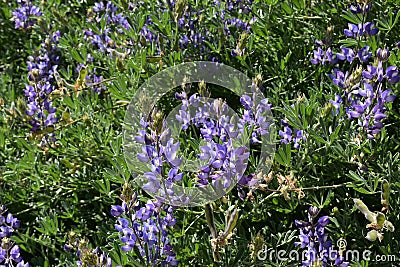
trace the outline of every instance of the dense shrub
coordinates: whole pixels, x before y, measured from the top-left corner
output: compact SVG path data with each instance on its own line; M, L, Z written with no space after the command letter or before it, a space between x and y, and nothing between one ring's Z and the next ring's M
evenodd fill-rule
M396 1L316 1L290 0L162 1L19 0L0 2L0 128L0 204L7 206L0 208L1 265L10 259L18 266L94 266L322 266L397 266L399 259L399 165L399 90L400 34L398 5ZM259 102L250 95L238 95L226 88L202 82L176 86L161 98L149 116L141 121L142 129L134 139L143 149L134 161L138 169L146 169L142 186L136 183L131 164L124 156L125 115L131 100L143 84L156 74L184 62L208 61L232 67L248 76L254 90L263 94ZM230 188L228 193L214 201L194 207L184 207L152 197L149 192L168 195L174 184ZM206 160L211 167L201 166L197 174L181 171L176 143L187 158ZM180 103L180 110L176 120L184 127L175 141L162 126L167 115ZM192 117L186 111L202 97L222 98L225 102L214 102ZM278 251L308 252L308 259L291 259L289 254L278 258ZM260 151L266 141L276 149L266 164ZM240 116L233 129L223 105L228 105ZM370 259L345 257L346 251L371 251ZM248 138L248 145L239 147L227 137ZM272 112L275 120L269 124L264 112ZM218 115L215 121L205 118L210 112ZM258 171L259 164L271 167ZM158 184L157 176L162 176L164 183Z

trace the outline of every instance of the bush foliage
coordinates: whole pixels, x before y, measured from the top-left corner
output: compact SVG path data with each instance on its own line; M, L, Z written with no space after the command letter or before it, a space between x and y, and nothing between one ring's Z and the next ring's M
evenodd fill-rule
M76 266L108 266L132 266L278 266L300 266L301 260L282 259L275 256L260 259L260 252L299 251L310 250L313 243L323 245L329 239L336 248L339 240L347 242L345 250L371 251L371 259L350 259L350 266L394 266L399 263L400 231L400 172L400 131L399 86L400 46L399 7L396 1L317 1L295 0L157 1L149 0L135 1L47 0L17 0L0 2L0 113L0 202L8 208L2 207L0 223L3 250L12 253L5 241L17 245L20 251L11 257L17 263L22 258L32 266ZM170 207L157 202L135 183L123 155L124 116L129 103L139 87L152 76L169 67L192 61L211 61L230 66L244 73L261 89L271 105L276 132L273 137L276 148L274 160L269 173L256 173L252 184L243 180L221 199L200 207ZM177 88L162 98L158 107L162 118L178 103L173 93L183 91L222 98L237 111L243 99L217 86L194 84ZM157 227L155 241L164 251L152 250L150 231L133 242L142 244L127 248L126 231L117 231L116 225L126 223L120 218L130 219L133 227ZM181 132L181 142L196 148L196 130ZM398 263L372 261L376 255L396 255ZM253 152L250 156L248 175L259 154ZM337 262L312 266L345 266ZM153 123L157 123L157 114L153 114ZM15 217L6 220L8 212Z

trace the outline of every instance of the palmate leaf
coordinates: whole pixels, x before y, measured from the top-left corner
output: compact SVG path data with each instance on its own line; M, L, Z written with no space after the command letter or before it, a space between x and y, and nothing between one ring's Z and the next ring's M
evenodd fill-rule
M377 220L377 215L369 210L367 206L359 199L353 199L354 202L357 208L364 214L366 219L372 223L376 222Z

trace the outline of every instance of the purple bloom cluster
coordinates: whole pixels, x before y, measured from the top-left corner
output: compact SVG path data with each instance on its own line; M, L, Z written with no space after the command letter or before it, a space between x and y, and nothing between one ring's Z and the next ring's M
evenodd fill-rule
M301 140L305 141L306 140L306 136L304 135L303 130L294 129L294 132L286 120L282 120L281 123L284 129L279 131L279 134L281 138L280 142L286 144L292 142L294 143L294 147L295 149L299 149Z
M253 0L227 0L229 1L224 1L227 7L227 10L230 11L234 11L240 14L244 14L248 15L252 10L252 8ZM221 4L219 0L215 0L215 5L220 6Z
M143 122L142 120L142 125L145 129L139 131L139 135L135 137L136 142L143 145L142 148L142 153L138 153L137 158L138 156L139 161L149 164L150 168L150 172L144 173L144 177L147 179L147 183L142 186L143 189L153 193L157 193L164 197L168 197L174 194L172 188L174 182L178 182L182 179L183 174L179 173L177 168L181 163L183 161L175 156L179 147L179 142L175 143L171 137L171 132L168 128L159 135L151 123ZM165 173L168 172L168 175L164 180L161 176ZM170 166L170 170L165 170L166 165ZM185 198L185 195L180 197Z
M227 9L223 9L218 13L215 15L219 15L220 18L224 24L224 33L228 36L232 34L230 28L235 28L244 31L250 32L251 28L250 27L251 23L250 22L246 22L243 20L237 17L233 16L234 12L241 13L248 15L251 10L251 6L253 2L253 1L248 0L250 1L226 1ZM228 13L232 14L232 16L227 16L227 12ZM248 3L243 3L246 2Z
M112 267L112 260L107 253L101 251L99 248L91 249L87 241L83 239L75 238L74 242L68 241L64 246L64 250L70 251L76 248L76 256L80 259L76 263L78 267ZM121 267L120 265L115 267Z
M223 31L226 39L231 36L235 39L239 39L240 33L250 33L251 29L251 25L255 22L255 18L251 18L249 21L245 21L243 18L239 17L241 13L244 18L248 17L252 9L253 0L243 1L245 0L241 0L237 1L226 1L225 4L226 5L225 9L222 9L215 14L215 17L219 19L221 24L225 25ZM231 55L236 56L243 55L244 51L245 44L240 44L238 43L236 48L231 50ZM221 3L216 0L215 4L220 7Z
M295 220L296 227L300 228L300 237L299 235L300 242L295 242L295 246L299 246L307 249L306 254L307 260L302 262L302 266L323 266L321 267L332 266L346 267L350 264L344 261L343 257L339 255L338 251L334 251L332 241L328 239L328 235L325 231L325 227L330 223L329 216L321 216L315 223L314 220L317 216L319 212L318 208L311 206L308 211L308 221Z
M363 14L365 15L372 7L372 2L368 3L358 3L355 5L351 5L350 10L353 14Z
M249 96L245 95L241 97L242 104L245 103L246 107L243 116L238 122L237 130L233 124L228 113L228 105L220 100L215 100L211 103L202 106L197 95L192 95L189 99L184 92L178 96L182 99L183 105L177 117L178 121L182 122L182 129L185 130L191 122L200 129L201 136L206 142L206 146L200 146L201 153L198 155L199 159L205 161L205 164L201 166L197 175L199 186L211 183L215 188L221 181L224 188L230 187L233 178L241 179L235 176L239 173L243 173L247 166L246 162L250 154L246 151L246 147L242 146L237 148L233 147L232 138L238 138L243 134L245 130L253 128L251 141L255 143L261 141L257 138L268 133L269 124L263 116L263 111L271 109L266 98L255 109L253 100ZM210 114L216 115L216 120L210 119Z
M4 205L0 205L0 236L1 240L0 253L0 265L3 266L29 267L29 263L25 263L22 258L20 254L20 250L19 246L13 243L10 238L15 230L20 227L20 221L16 218L10 213L7 213L7 209Z
M252 129L250 143L253 144L257 143L261 143L260 138L265 135L269 132L269 128L271 125L270 121L267 121L266 112L271 111L272 104L269 104L267 98L261 100L257 106L254 105L254 100L248 95L244 95L240 97L240 102L244 108L243 112L242 117L239 121L239 129L242 131L247 128L248 129Z
M239 179L237 187L238 191L238 195L241 200L244 200L246 196L246 193L244 189L245 187L250 188L256 187L259 184L260 180L253 172L252 174L246 175L244 175Z
M17 10L11 13L13 15L12 19L15 23L15 29L21 29L26 30L31 28L35 25L37 21L37 17L43 16L42 15L42 13L37 6L32 5L32 1L30 0L17 0L17 2L19 6Z
M179 45L181 49L187 48L191 44L195 48L199 48L201 54L202 53L206 52L206 47L204 41L207 39L205 38L211 34L207 29L203 29L200 25L201 22L199 18L203 12L200 10L195 10L193 7L189 6L185 13L179 18L177 22L179 29L183 32L180 37Z
M197 156L200 161L201 166L196 174L196 186L201 187L211 184L216 188L223 190L229 188L232 184L233 179L239 179L238 174L243 173L247 166L246 161L249 156L245 146L235 148L232 142L232 138L238 137L239 133L231 122L231 118L227 115L228 109L228 105L220 100L205 103L195 94L189 97L184 92L180 94L176 94L176 97L182 101L182 105L176 117L177 121L180 122L182 130L186 130L191 124L200 130L201 138L207 143L200 147L200 152ZM153 121L149 123L142 122L142 126L146 129L140 131L136 138L136 142L142 145L142 153L138 153L138 159L142 162L149 164L151 171L143 174L148 181L142 188L163 197L178 201L190 201L189 197L185 194L175 196L176 192L173 191L174 184L181 181L184 175L183 173L179 173L178 168L183 160L176 157L180 143L175 141L171 137L171 130L168 128L163 130L159 135ZM212 120L209 116L216 116L217 120Z
M29 82L26 86L24 92L28 100L28 107L26 114L32 118L30 123L32 127L31 131L35 132L54 125L57 121L56 114L56 108L52 106L51 94L55 89L54 85L55 81L54 75L60 61L60 57L58 53L57 45L60 38L60 32L58 31L48 36L43 42L38 56L30 56L27 63L29 72L28 78Z
M351 23L348 23L348 29L345 29L344 31L344 35L351 38L357 38L363 36L363 35L368 36L374 36L378 33L378 29L375 26L373 22L364 22L366 23L356 25Z
M126 30L130 30L131 26L126 18L121 11L121 13L117 13L118 7L114 5L111 1L101 1L94 4L94 7L90 10L95 14L91 14L88 18L88 22L97 24L97 32L90 29L84 30L84 39L90 41L92 45L96 47L100 52L108 51L111 57L113 55L112 51L117 48L125 48L117 45L112 38L113 35L118 34L120 35L125 33ZM101 22L105 22L104 24Z
M328 38L327 40L316 40L315 42L319 47L314 51L314 57L311 61L312 64L320 64L324 65L328 63L333 65L341 61L347 61L351 63L354 59L358 58L362 62L368 62L372 55L372 54L369 50L369 46L365 46L360 49L356 50L342 46L341 49L341 53L334 53L329 46L332 42L332 38ZM353 38L361 41L361 37L375 36L378 32L378 28L376 28L373 22L364 22L357 25L348 22L348 29L344 29L344 35L349 38ZM350 10L354 13L362 13L364 14L372 8L372 4L362 5L358 4L355 6L351 6ZM320 47L328 47L325 51Z
M184 1L168 1L168 6L163 3L158 3L159 10L169 11L173 11L179 35L179 40L178 44L180 49L184 49L187 56L197 55L202 59L216 60L210 48L210 44L226 43L227 38L232 37L232 40L237 40L242 32L250 32L252 23L255 22L253 18L246 22L249 15L253 1L251 0L231 1L223 2L215 1L214 5L218 8L212 17L208 18L204 17L203 10L199 7L194 7ZM158 32L157 25L154 25L150 15L148 16L140 32L142 39L142 46L150 45L154 45L156 49L156 53L160 54L161 50L161 46L174 46L167 37ZM223 27L222 35L218 30L206 24L219 25ZM231 54L238 55L242 53L241 49L232 49ZM195 53L190 54L194 49Z
M167 228L175 225L176 221L173 215L173 208L158 201L154 201L148 200L145 205L141 205L137 198L137 194L134 194L128 201L123 201L121 205L112 206L111 213L118 221L114 228L123 235L120 240L125 244L120 248L126 252L138 249L140 255L145 261L147 266L176 266L178 263L169 238Z
M343 71L336 67L333 73L329 75L333 83L345 91L335 96L335 100L329 100L334 108L333 115L338 115L342 104L349 119L358 121L358 125L363 129L369 139L373 139L376 135L380 133L385 124L381 121L386 117L387 104L395 101L395 96L391 93L392 89L387 87L400 81L399 71L396 66L383 67L390 55L390 50L379 48L375 51L371 51L370 47L366 45L364 39L378 34L378 30L375 26L373 22L364 22L357 25L349 23L348 28L344 30L344 35L348 38L353 38L358 40L359 48L340 47L341 52L334 54L330 47L325 51L320 48L314 51L314 58L310 61L314 64L324 64L329 63L334 65L340 62L346 62L357 66L351 68L351 72L347 71ZM372 4L357 4L349 9L354 13L362 13L364 17L366 13L371 9Z
M95 72L96 70L94 69L93 73L86 76L86 85L89 86L93 87L93 90L99 94L102 92L107 90L107 89L103 82L103 76L97 76Z

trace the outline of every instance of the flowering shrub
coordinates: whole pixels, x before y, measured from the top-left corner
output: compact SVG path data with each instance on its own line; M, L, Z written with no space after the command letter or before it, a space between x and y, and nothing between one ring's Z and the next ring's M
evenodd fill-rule
M334 54L330 47L324 52L320 47L314 51L315 58L310 61L314 64L329 62L334 65L339 61L346 61L351 64L348 68L353 71L348 71L344 72L337 68L334 69L334 73L329 75L335 85L345 90L343 95L336 95L334 100L330 100L335 109L334 115L338 115L342 102L345 106L345 112L350 119L357 119L359 124L370 139L376 137L384 126L382 120L388 116L385 113L388 104L394 101L395 95L391 94L392 89L387 87L400 81L399 73L396 66L383 67L384 62L388 60L390 53L388 49L384 48L377 48L374 52L369 52L370 48L367 44L367 38L371 38L378 34L378 28L376 28L373 22L366 22L366 16L372 5L371 3L365 4L366 3L350 7L351 12L355 14L362 14L361 18L361 22L356 25L351 23L348 24L348 29L344 29L344 35L349 38L357 40L356 47L352 48L341 46L341 53ZM330 44L325 44L317 39L316 43L323 46Z
M400 13L394 1L266 1L232 0L223 1L189 0L94 1L82 0L61 1L17 0L0 2L0 113L0 175L1 203L8 205L0 207L0 266L15 266L229 266L394 266L399 260L398 247L400 199L399 112ZM167 71L179 66L198 66L184 70L181 79ZM224 67L240 72L242 77L223 72Z

